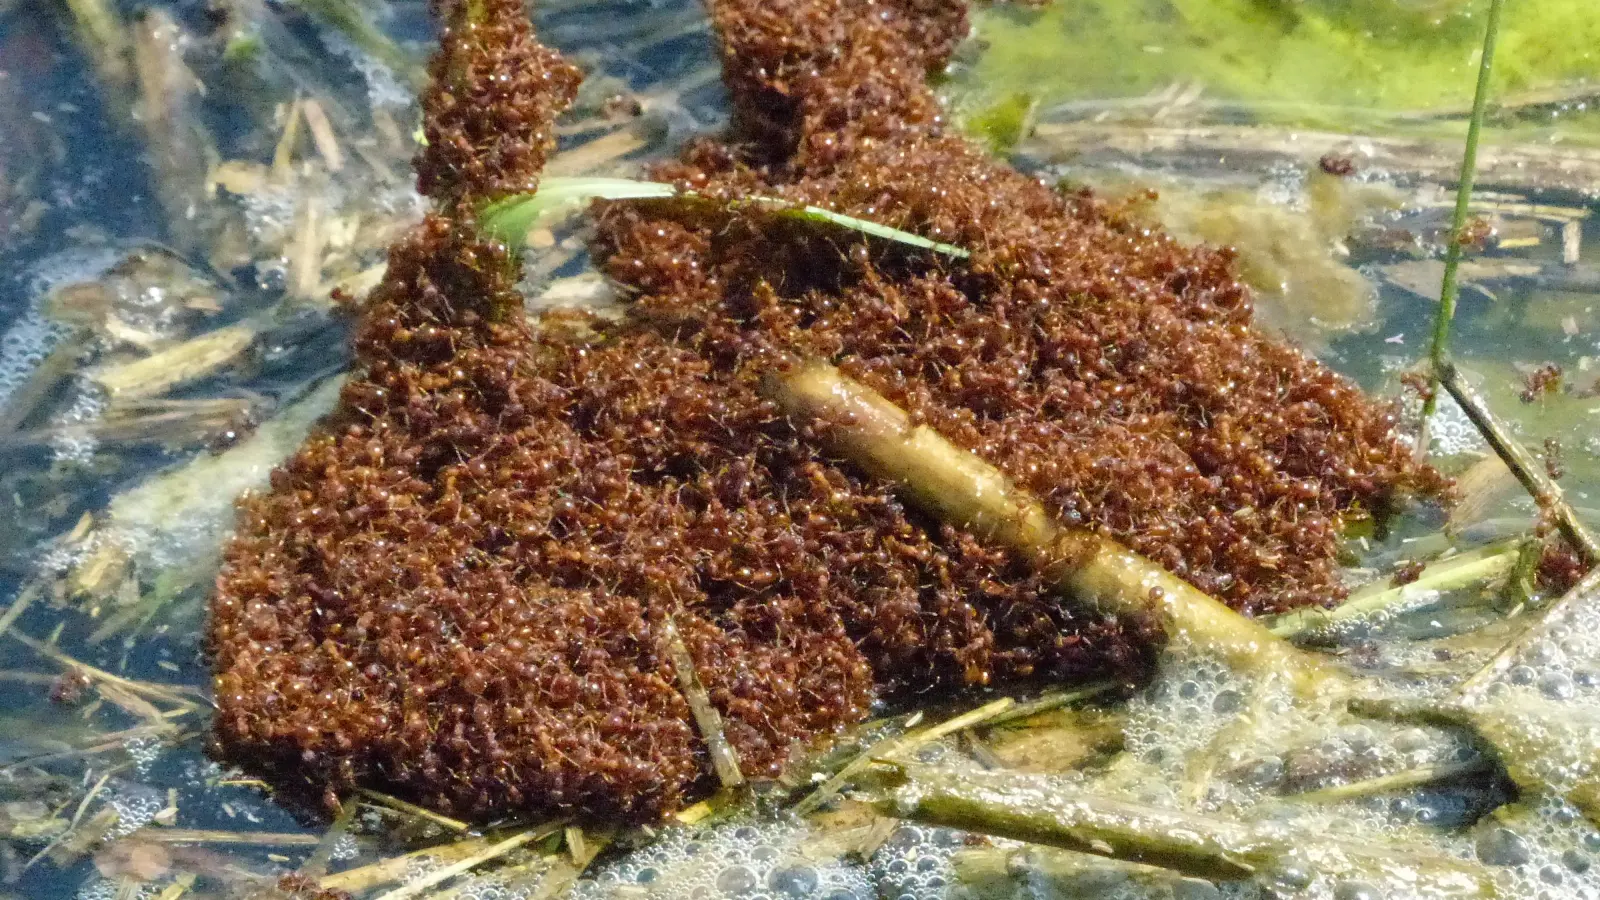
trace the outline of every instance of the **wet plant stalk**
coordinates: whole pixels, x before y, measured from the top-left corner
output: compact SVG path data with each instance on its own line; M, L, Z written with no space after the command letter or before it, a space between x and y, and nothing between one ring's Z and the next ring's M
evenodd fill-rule
M680 690L684 696L708 751L714 774L725 791L737 790L747 784L740 768L736 750L726 736L721 717L696 672L694 660L671 617L664 620L663 627L667 650L677 674Z
M1476 169L1478 145L1489 91L1493 60L1503 4L1503 0L1490 0L1488 18L1460 175L1457 195L1447 247L1440 301L1430 353L1432 389L1425 401L1423 416L1424 428L1436 410L1441 370L1448 362L1449 336L1458 296L1457 272L1463 252L1463 235L1469 210ZM1424 444L1420 450L1427 452Z
M1506 429L1493 415L1484 401L1465 382L1455 364L1446 358L1437 365L1435 375L1439 382L1451 395L1541 509L1552 515L1563 534L1581 553L1590 566L1600 565L1600 542L1582 522L1558 485L1549 477L1544 468Z
M1329 684L1338 678L1331 668L1122 545L1088 531L1058 526L1038 501L981 458L954 445L928 427L911 425L908 415L885 398L824 362L810 362L768 377L764 392L797 421L812 424L828 446L870 473L891 482L914 503L985 541L1010 549L1028 559L1066 595L1104 615L1162 623L1170 635L1192 641L1198 648L1219 653L1235 666L1260 673L1280 673L1295 679L1302 689Z
M1422 896L1491 897L1495 892L1487 872L1472 862L1404 847L1342 841L1324 836L1311 848L1295 830L1139 804L1069 788L1045 776L951 771L883 764L875 771L885 791L874 799L880 811L899 818L1165 868L1181 874L1205 879L1238 880L1269 872L1300 856L1312 856L1320 869L1344 869L1356 875L1403 870Z

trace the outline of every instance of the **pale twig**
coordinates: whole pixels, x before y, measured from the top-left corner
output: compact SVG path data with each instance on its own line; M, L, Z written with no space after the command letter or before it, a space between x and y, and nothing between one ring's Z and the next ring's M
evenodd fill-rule
M1485 402L1466 383L1457 366L1448 359L1441 362L1436 375L1441 383L1539 506L1553 517L1563 534L1582 555L1589 566L1600 564L1600 543L1567 501L1561 488L1549 477L1544 468L1520 442L1516 441L1492 413Z
M982 723L988 729L1030 718L1080 701L1101 695L1116 688L1119 684L1108 681L1073 690L1053 691L1029 701L1018 703L1007 710L988 719Z
M713 770L724 791L735 791L747 783L740 769L736 750L726 737L721 717L700 680L693 659L672 618L668 615L662 626L667 650L676 672L680 690L686 701L709 754Z
M1100 614L1161 622L1171 634L1222 656L1234 666L1268 676L1290 678L1302 692L1331 688L1340 677L1326 662L1303 652L1142 556L1094 532L1058 526L1037 500L988 463L951 443L927 426L913 426L905 412L880 395L824 362L810 362L767 377L763 392L798 423L810 425L829 447L871 474L885 480L919 506L984 541L1017 552L1066 595Z
M542 839L554 833L559 826L547 825L517 833L453 864L434 871L425 876L398 889L382 895L381 900L406 900L419 895L433 887L533 841Z
M893 758L954 733L986 723L1011 709L1015 704L1011 698L1002 698L983 706L926 728L883 739L869 746L810 794L796 804L793 810L800 815L806 815L817 810L874 761Z
M1491 771L1494 765L1486 758L1481 757L1461 762L1444 763L1408 769L1382 776L1337 784L1329 787L1293 794L1292 799L1298 802L1334 802L1379 794L1413 789L1466 776Z
M379 805L441 826L454 832L463 833L470 830L470 826L466 823L389 795L367 788L358 788L357 793Z
M1329 627L1361 620L1391 610L1400 609L1417 600L1504 575L1514 568L1526 539L1513 539L1430 563L1414 581L1393 587L1384 580L1352 593L1345 603L1330 610L1311 608L1293 611L1272 619L1269 628L1282 637L1294 637Z

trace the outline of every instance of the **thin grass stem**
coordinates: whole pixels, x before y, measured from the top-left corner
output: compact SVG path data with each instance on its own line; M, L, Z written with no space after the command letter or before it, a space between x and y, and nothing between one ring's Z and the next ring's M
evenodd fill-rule
M1440 300L1430 352L1432 370L1431 383L1433 388L1425 400L1423 418L1425 425L1436 411L1441 367L1448 361L1450 331L1458 297L1457 273L1464 248L1462 239L1468 216L1476 170L1478 146L1489 92L1493 60L1504 0L1490 0L1490 4L1472 110L1469 122L1456 200L1447 248Z

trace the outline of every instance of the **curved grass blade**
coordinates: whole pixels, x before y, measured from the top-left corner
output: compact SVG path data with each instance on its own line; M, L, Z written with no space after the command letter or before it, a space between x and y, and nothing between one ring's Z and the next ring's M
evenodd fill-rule
M679 191L671 184L619 178L583 177L551 177L543 180L535 193L514 195L488 204L480 212L479 223L489 236L511 245L519 245L533 225L545 217L598 199L621 200L680 198L705 200L696 194ZM780 214L808 221L834 225L874 237L962 259L971 255L964 249L878 223L807 205L798 205L780 198L755 197L739 200L737 204L767 207Z
M619 178L585 177L543 178L537 191L531 194L517 194L489 203L480 211L479 222L488 236L512 246L519 246L534 224L548 215L580 206L596 199L617 200L670 198L680 194L673 185Z
M749 204L772 207L780 214L808 221L832 224L861 233L910 246L933 251L959 259L970 257L969 251L951 244L934 241L928 238L867 220L849 216L818 207L808 205L800 206L779 198L756 197L743 201Z

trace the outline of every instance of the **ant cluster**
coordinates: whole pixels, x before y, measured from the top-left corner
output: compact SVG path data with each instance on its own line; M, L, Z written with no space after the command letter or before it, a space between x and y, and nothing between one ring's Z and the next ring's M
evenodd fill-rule
M1334 557L1343 515L1447 487L1436 473L1415 464L1390 408L1370 401L1350 382L1252 327L1250 300L1225 251L1184 247L1084 192L1066 194L993 160L952 132L925 81L966 33L965 5L949 0L718 0L713 6L736 116L723 140L700 140L655 172L707 201L606 204L598 208L594 259L638 298L616 323L553 315L532 326L523 318L513 255L475 230L475 204L535 187L557 115L575 90L576 73L534 40L521 0L439 3L448 28L425 102L429 145L418 160L419 182L440 209L392 250L386 278L361 308L354 373L333 416L243 509L211 606L219 746L231 759L328 797L358 782L379 785L456 816L539 812L647 822L709 788L711 766L672 667L669 634L681 635L747 775L775 775L796 744L864 718L876 698L952 691L1022 679L1137 675L1151 658L1146 626L1102 620L1063 603L1023 561L905 507L889 488L825 452L760 394L762 376L811 356L828 359L1034 492L1064 521L1113 535L1241 611L1269 611L1337 598ZM718 202L776 194L970 248L961 262L815 228L758 205Z

